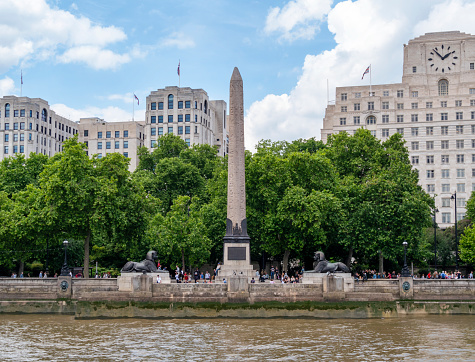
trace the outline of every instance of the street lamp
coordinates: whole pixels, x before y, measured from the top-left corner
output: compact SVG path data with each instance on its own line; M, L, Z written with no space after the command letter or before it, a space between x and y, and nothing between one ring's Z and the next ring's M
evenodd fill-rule
M67 251L68 241L66 240L63 241L64 249L64 263L61 270L61 276L69 276L69 269L67 265Z
M455 210L455 232L456 250L456 271L460 270L459 269L459 265L458 250L459 249L458 245L458 241L457 222L457 201L456 190L453 195L450 198L454 200Z
M404 266L402 270L401 275L403 277L410 277L411 275L407 265L406 255L407 247L408 243L405 241L403 242L404 250Z

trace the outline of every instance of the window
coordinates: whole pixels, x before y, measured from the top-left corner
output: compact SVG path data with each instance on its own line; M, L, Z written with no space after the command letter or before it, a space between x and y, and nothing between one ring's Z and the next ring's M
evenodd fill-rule
M459 149L463 149L464 147L464 140L456 140L456 148Z
M128 141L123 141L123 148L126 149L128 148Z
M14 122L13 124L13 128L14 130L18 130L19 129L19 125L18 122ZM43 126L41 127L42 129L43 131Z
M389 129L382 129L381 136L384 137L389 137Z
M412 96L413 98L418 97L418 91L412 91Z
M464 178L465 176L465 169L457 169L457 178Z
M460 164L460 163L464 163L464 154L457 154L456 157L457 162L456 160L456 162Z
M447 223L447 224L451 223L451 213L449 212L443 212L442 215L442 223Z
M441 126L441 135L448 135L448 126Z
M456 120L463 120L463 112L456 112Z
M402 115L397 115L397 122L400 123L404 122L404 116Z
M119 149L120 147L120 141L115 141L115 149Z
M98 149L102 149L102 142L100 141L98 142L97 143L97 147Z
M411 109L418 109L418 103L411 103Z
M151 122L152 124L156 123L156 116L151 116Z
M382 115L382 123L389 123L389 115Z
M450 204L450 200L452 199L448 198L442 198L441 201L442 201L442 205L440 206L445 207L449 207L451 206Z
M457 183L457 192L459 192L464 193L465 191L465 183Z
M462 105L462 100L456 100L455 103L456 108L457 107L461 107Z
M151 136L156 136L156 129L157 128L153 127L151 129Z
M9 147L8 146L4 146L4 154L8 154L9 152Z
M402 103L397 103L397 107L395 108L400 109L404 109L404 104Z
M341 106L341 112L347 112L347 106Z
M163 110L164 108L164 103L162 102L158 102L158 108L159 110Z
M189 109L190 107L191 109L191 101L187 100L189 101L185 101L185 108Z
M448 81L444 79L441 79L438 84L438 88L439 96L443 96L448 95Z
M403 90L397 90L397 98L403 98L403 92L404 94Z
M124 130L123 132L123 136L124 138L128 138L128 130Z
M419 142L411 142L411 148L414 152L414 150L419 150Z
M183 115L178 115L178 122L183 122Z
M435 185L433 184L427 184L427 191L428 193L432 193L435 192Z
M25 117L25 109L21 109L23 110L20 110L20 117Z
M185 143L186 143L189 148L190 146L190 138L185 138Z
M158 127L158 133L159 137L161 135L163 135L163 127Z
M97 159L101 159L102 158L102 154L98 154L97 157Z
M10 116L10 105L11 104L7 103L5 105L5 118L9 118ZM4 153L9 153L7 152L6 152Z
M447 101L441 101L441 106L442 108L446 108L447 106Z
M472 163L475 163L475 154L472 154Z
M168 127L168 132L169 134L173 134L173 127Z
M185 134L190 134L190 126L185 126Z
M163 123L163 116L161 115L159 116L158 117L158 123Z
M341 93L341 101L346 101L347 99L347 93Z
M417 72L417 67L415 66L412 67L412 72L415 73Z
M445 140L441 141L441 149L449 149L449 142L448 140Z
M434 157L433 155L429 155L427 156L426 157L426 163L429 164L434 164Z
M434 178L434 170L427 170L426 172L427 178L430 178L428 179Z
M375 92L371 91L373 92L369 92L369 96L372 97L376 96L375 95Z
M173 103L174 97L171 93L168 97L168 109L173 109Z
M475 139L472 139L472 148L475 148Z
M98 132L98 136L97 136L100 140L102 137L102 132Z
M111 138L111 131L106 131L106 138Z
M346 118L340 118L340 125L346 125Z
M14 142L18 142L18 134L13 134L13 140Z
M120 138L120 131L115 131L115 138Z
M427 141L426 144L426 150L433 150L434 148L434 141Z
M475 106L475 99L471 99L470 102L470 106Z
M168 123L173 123L173 115L168 115Z
M442 169L441 172L441 178L446 179L450 178L450 170L448 169Z
M111 149L111 143L112 142L108 141L106 143L106 149Z
M374 110L374 102L368 102L368 110Z
M418 136L418 132L419 134L418 129L420 128L416 127L412 127L414 128L411 128L411 136Z
M197 121L197 115L195 115L195 124Z
M128 152L125 152L123 153L124 157L128 158Z
M360 109L360 103L355 103L354 105L354 109L355 111L359 111Z
M185 117L185 122L190 122L190 114L186 114Z
M471 111L471 119L475 119L475 111Z
M449 162L449 155L441 155L441 163L444 164L448 164Z
M197 105L197 101L195 101L195 107L193 108L197 109L198 108Z
M151 140L151 148L154 148L156 146L157 142L156 140Z
M426 127L426 135L433 135L433 131L434 127Z
M418 115L416 114L411 114L411 122L418 122Z
M404 135L404 129L402 128L398 128L397 127L396 132L402 135Z
M183 101L178 101L178 109L183 109Z
M15 110L13 111L14 117L18 117L19 115L19 110Z
M376 124L376 118L373 116L369 116L366 121L367 124Z
M5 134L4 137L4 142L9 142L9 134Z
M25 122L20 122L20 130L24 130L25 128ZM51 130L50 131L51 133Z
M456 128L456 134L463 134L463 125L457 125Z
M431 112L430 114L426 114L426 121L433 121L433 115Z
M426 102L426 108L432 108L433 103L431 102Z
M465 213L463 212L461 213L457 213L457 216L456 214L457 221L460 221L464 219L465 217Z
M156 102L152 102L151 105L151 110L156 110Z
M419 156L412 156L411 159L411 163L414 165L418 165L419 163Z
M355 98L361 98L361 93L360 92L356 92L355 94Z
M441 118L442 122L443 120L447 120L448 118L448 113L441 113Z
M178 135L182 135L183 133L183 126L179 126L178 129Z
M20 145L20 153L24 153L24 145Z
M20 135L20 141L24 141L24 135L22 132Z
M470 88L469 90L469 94L475 94L475 88Z
M442 185L441 189L442 187L442 192L450 192L450 184L442 184L441 187Z
M382 102L382 109L389 109L389 102L385 101L387 102Z

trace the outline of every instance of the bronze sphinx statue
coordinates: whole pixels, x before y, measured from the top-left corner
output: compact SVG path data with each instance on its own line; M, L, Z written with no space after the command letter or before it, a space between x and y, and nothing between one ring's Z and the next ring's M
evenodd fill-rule
M316 251L314 255L314 271L317 273L337 272L350 273L349 269L343 262L332 263L326 260L324 253L320 251Z
M158 271L156 263L157 255L157 251L149 251L146 255L146 259L140 262L128 261L121 270L122 273L135 272L143 273L152 272L156 272Z

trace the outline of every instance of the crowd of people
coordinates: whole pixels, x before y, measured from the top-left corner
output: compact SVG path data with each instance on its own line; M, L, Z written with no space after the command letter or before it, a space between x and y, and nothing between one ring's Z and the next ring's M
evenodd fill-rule
M445 271L439 272L435 271L432 273L430 272L426 274L422 273L414 273L414 275L410 275L414 278L427 279L473 279L473 271L469 272L471 273L463 274L459 271L453 272L449 272ZM400 278L401 274L394 271L392 273L388 272L379 273L374 270L367 269L360 272L354 273L355 281L365 281L369 279L395 279Z

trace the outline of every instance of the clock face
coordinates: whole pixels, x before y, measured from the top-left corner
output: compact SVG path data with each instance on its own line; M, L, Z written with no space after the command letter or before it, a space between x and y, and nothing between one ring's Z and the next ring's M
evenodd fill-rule
M450 71L454 69L457 62L458 58L456 51L449 46L446 46L442 45L434 47L429 51L428 63L431 70L444 73Z

